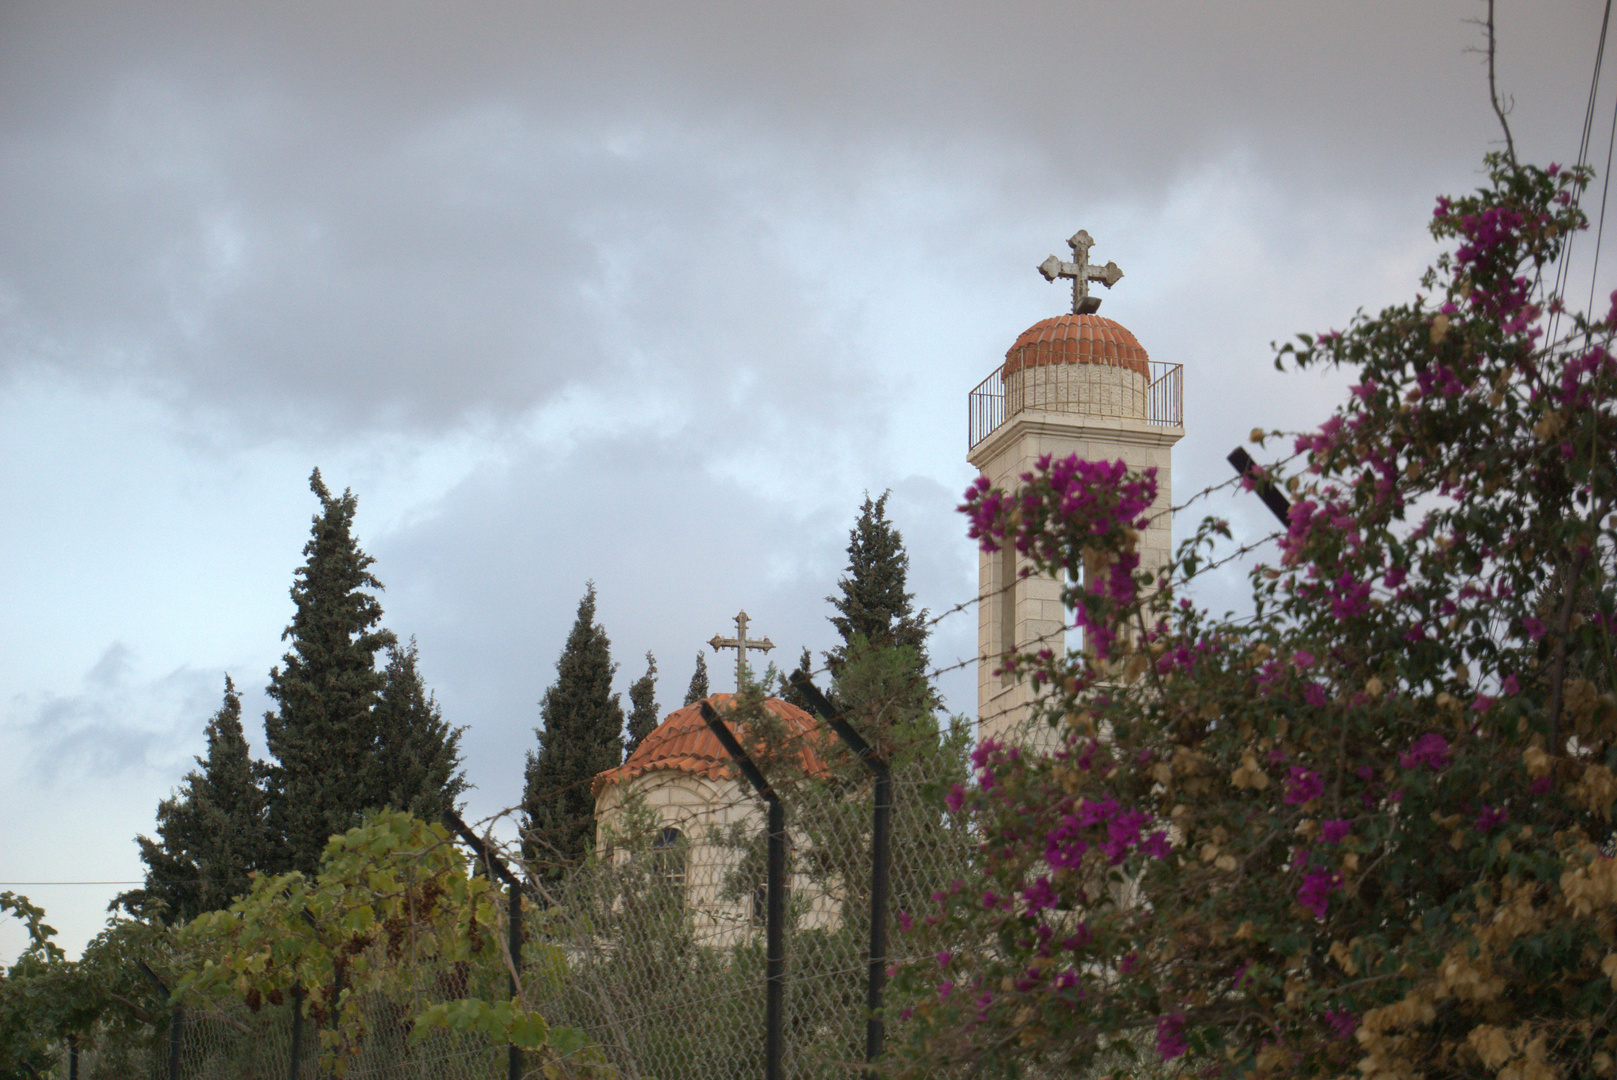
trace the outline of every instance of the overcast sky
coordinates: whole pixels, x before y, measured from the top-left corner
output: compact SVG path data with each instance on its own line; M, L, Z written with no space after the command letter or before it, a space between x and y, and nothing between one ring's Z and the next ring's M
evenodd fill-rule
M890 489L920 604L941 611L975 594L975 556L954 507L967 483L965 399L1023 328L1067 305L1033 268L1081 226L1127 275L1103 303L1157 359L1185 364L1187 434L1175 452L1176 497L1227 477L1223 455L1255 425L1301 427L1323 419L1347 379L1276 375L1269 342L1410 297L1434 250L1424 230L1436 193L1470 189L1500 132L1488 107L1474 2L805 3L212 3L0 4L0 738L0 883L138 880L135 837L192 763L228 672L239 684L255 745L311 515L310 469L359 496L357 534L383 583L387 627L418 640L426 678L464 739L474 816L515 803L543 692L589 578L626 687L656 652L664 711L681 701L698 649L744 606L784 662L834 643L828 607L861 495ZM1602 10L1597 0L1502 0L1499 72L1522 157L1574 160ZM77 952L122 886L24 885ZM941 622L931 652L944 665L974 654L975 613ZM1210 507L1253 537L1269 526L1261 505L1222 495ZM943 677L950 708L974 708L971 674ZM14 957L21 934L0 926L0 960ZM714 690L731 689L731 665L713 659ZM1590 239L1573 280L1588 289Z

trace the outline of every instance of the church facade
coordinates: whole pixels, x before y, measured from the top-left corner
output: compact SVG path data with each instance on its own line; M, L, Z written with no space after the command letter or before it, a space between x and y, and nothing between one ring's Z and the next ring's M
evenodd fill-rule
M1037 323L1016 338L1002 363L970 393L969 461L995 485L1009 489L1044 456L1124 461L1132 470L1157 469L1158 495L1140 543L1141 570L1161 568L1171 556L1172 448L1183 435L1181 365L1153 361L1129 329L1097 314L1101 300L1088 294L1091 282L1110 287L1124 275L1113 262L1096 268L1087 261L1091 238L1082 230L1069 240L1073 259L1050 257L1038 268L1048 280L1072 280L1072 311ZM679 845L685 854L686 906L700 926L716 931L750 925L758 916L748 899L724 899L718 882L737 857L734 850L709 840L713 834L737 824L759 829L763 811L694 705L671 712L620 767L599 774L594 783L598 840L618 825L627 799L635 797L656 815L664 845ZM997 673L1007 653L1046 647L1058 652L1078 644L1071 639L1057 581L1026 572L1028 563L1011 550L979 555L978 737L1037 741L1039 734L1028 729L1033 690L1026 684ZM764 703L803 748L805 772L820 768L813 748L828 737L814 717L772 697ZM715 639L708 644L719 649L771 648L768 639L748 640L743 611L736 639ZM804 900L822 918L832 918L832 897ZM723 715L732 695L717 694L707 700Z

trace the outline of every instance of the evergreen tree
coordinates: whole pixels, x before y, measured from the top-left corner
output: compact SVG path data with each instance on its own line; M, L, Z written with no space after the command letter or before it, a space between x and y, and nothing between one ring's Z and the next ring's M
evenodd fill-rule
M460 810L459 800L468 785L460 765L459 743L464 727L451 727L444 719L435 698L427 691L418 669L418 649L413 637L407 646L389 645L383 687L375 708L376 751L373 757L368 805L405 811L424 822L437 823L448 809Z
M689 706L710 696L708 673L704 654L699 651L696 658L696 666L685 697L683 705Z
M274 762L270 772L268 821L285 848L278 869L294 869L313 874L329 837L356 824L369 802L371 761L376 745L375 706L386 680L375 664L376 652L395 643L394 634L378 627L383 610L371 591L383 588L369 569L374 559L360 550L350 530L358 502L350 490L334 498L315 469L309 485L321 504L291 592L295 605L294 617L282 637L292 642L281 667L273 668L267 692L279 708L265 715L266 741Z
M596 594L594 583L590 582L558 662L556 682L547 689L541 703L542 728L538 729L539 751L528 753L522 809L524 814L524 854L531 864L545 866L553 874L584 856L593 833L594 807L591 782L598 773L622 763L623 709L611 685L616 666L610 659L610 641L604 629L595 622Z
M653 654L648 651L646 657L648 667L646 673L629 688L631 710L628 721L629 740L625 750L625 757L633 753L643 740L659 723L658 707L655 698L655 684L657 669Z
M814 710L805 696L800 693L790 681L789 673L783 672L779 676L777 696L782 700L812 714ZM800 670L812 677L814 672L814 665L811 650L804 646L795 670Z
M927 687L927 611L912 612L913 594L905 590L909 560L900 531L886 518L885 507L890 494L889 490L873 501L866 493L857 522L850 532L848 573L839 580L840 596L826 597L839 614L829 617L844 642L825 656L832 673L836 673L862 642L874 647L899 647L908 650L918 692L931 694Z
M240 698L227 675L222 706L206 726L207 754L196 759L200 771L188 772L178 792L158 804L156 841L144 835L136 837L147 874L144 888L121 895L115 903L133 913L172 924L187 921L204 912L223 908L249 888L248 873L266 867L271 851L266 820L266 797L259 783L262 769L251 757L240 718Z

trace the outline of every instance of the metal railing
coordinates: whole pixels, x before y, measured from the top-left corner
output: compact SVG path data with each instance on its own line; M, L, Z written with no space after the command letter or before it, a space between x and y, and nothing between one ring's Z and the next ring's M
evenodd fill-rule
M1183 424L1182 401L1183 365L1148 360L1149 374L1141 402L1136 395L1118 395L1111 383L1125 370L1109 365L1075 364L1043 364L1025 368L1015 374L1008 406L1003 366L997 368L968 394L969 449L975 447L1017 413L1029 409L1072 414L1140 419L1154 426L1177 427ZM1105 376L1107 385L1102 387L1098 378Z

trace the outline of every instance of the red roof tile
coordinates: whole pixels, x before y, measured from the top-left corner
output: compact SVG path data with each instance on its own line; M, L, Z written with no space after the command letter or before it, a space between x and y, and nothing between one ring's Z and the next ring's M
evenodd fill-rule
M655 771L675 771L716 779L733 775L729 756L702 716L699 703L686 706L670 714L649 734L622 765L597 774L592 784L593 795L598 796L607 785ZM786 723L788 736L799 740L801 747L801 765L809 773L825 773L826 767L819 749L825 739L824 728L804 710L776 698L766 698L763 706ZM733 695L720 693L706 699L721 716L726 712Z
M1025 367L1062 363L1089 363L1122 366L1139 372L1149 378L1148 355L1131 332L1115 321L1092 314L1075 315L1071 313L1040 321L1023 333L1007 353L1003 373L1007 376Z

